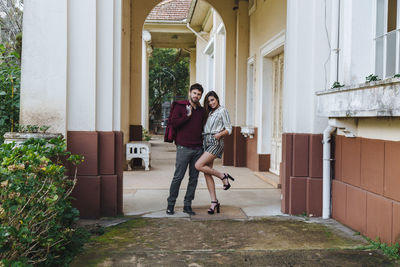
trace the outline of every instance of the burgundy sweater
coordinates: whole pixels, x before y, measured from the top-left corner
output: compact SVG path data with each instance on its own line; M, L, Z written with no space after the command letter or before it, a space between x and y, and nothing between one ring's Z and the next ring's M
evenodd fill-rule
M192 114L189 118L186 114L187 114L186 106L191 104L188 100L182 101L177 101L176 105L173 110L171 121L172 125L176 130L175 144L191 148L201 149L202 145L202 135L203 127L205 123L206 119L205 112L204 108L198 106L196 109L192 108Z

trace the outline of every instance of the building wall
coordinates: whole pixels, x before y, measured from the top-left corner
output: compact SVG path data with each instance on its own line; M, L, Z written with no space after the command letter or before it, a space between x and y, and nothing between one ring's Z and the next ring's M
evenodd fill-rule
M252 92L248 92L251 88L246 88L246 93L241 97L246 100L243 106L242 115L242 122L239 126L247 125L255 127L255 132L254 139L245 138L246 150L246 156L245 158L246 166L256 171L268 171L269 167L271 135L271 119L267 117L271 108L271 102L269 90L263 82L266 76L272 76L271 69L267 69L264 61L263 48L271 42L271 40L285 32L286 26L286 9L287 11L286 1L271 0L269 1L256 1L256 8L249 16L249 28L248 33L249 37L248 58L247 62L242 62L244 74L245 73L247 87L251 84L253 85ZM284 40L283 38L278 52L283 52ZM246 112L251 113L250 109L252 109L252 118L246 118ZM253 66L251 72L249 72L249 64L250 60ZM254 96L250 102L247 98L250 95Z
M319 170L322 162L322 146L320 140L322 131L327 125L327 118L319 117L316 111L318 99L315 92L329 89L334 81L339 81L342 85L353 86L365 82L365 77L374 72L374 1L340 1L340 15L338 72L336 77L333 61L335 54L334 45L332 41L335 23L335 0L325 1L304 1L288 0L286 41L285 48L285 80L283 102L284 129L283 154L281 168L282 196L282 212L296 214L304 212L310 213L310 203L321 203L320 195L320 173L316 177L314 168ZM399 119L394 117L381 117L351 118L351 114L346 118L338 118L338 122L345 122L356 138L344 138L344 132L339 130L333 147L334 163L334 170L332 186L332 200L333 218L373 239L380 237L383 242L391 243L398 242L400 234L399 220L400 172L395 162L399 155ZM353 100L368 104L371 99L362 98ZM387 91L399 86L395 81ZM365 105L365 109L372 108Z
M400 170L398 162L400 155L400 142L387 141L376 139L360 138L348 138L338 135L335 140L335 152L334 179L332 183L332 212L333 218L374 240L379 237L382 242L391 243L400 242Z
M366 117L368 118L344 119L338 121L344 121L349 124L352 129L354 129L354 133L357 137L361 137L371 139L377 139L389 141L400 141L400 134L399 136L400 128L400 117L384 117L380 118L376 117ZM339 135L344 135L343 131L339 130Z
M204 100L204 96L207 92L212 90L216 92L220 98L221 105L225 105L225 87L226 79L225 75L226 71L226 62L225 51L226 43L225 28L221 18L217 12L211 8L213 15L208 18L208 20L211 24L210 33L204 37L208 40L208 43L198 37L196 39L196 81L202 84L205 90L202 101ZM212 64L212 67L209 65Z
M126 47L127 38L122 35L122 29L126 30L125 17L122 8L127 5L126 1L117 0L111 1L102 0L97 2L73 0L69 1L29 1L24 7L23 52L21 102L21 123L27 124L50 125L50 132L62 132L67 140L68 150L85 156L85 161L78 169L78 181L73 193L77 200L74 205L79 208L82 217L91 218L105 215L114 216L122 213L122 186L123 138L121 113L122 106L121 97L127 88L122 86L128 77L122 75L121 68L124 63L122 49Z
M261 70L261 61L262 63L261 49L268 41L282 31L286 30L286 0L269 0L267 1L256 1L256 10L250 15L249 26L249 57L254 57L255 63L254 74L256 78L254 81L254 99L258 99L261 103L255 103L255 119L256 125L254 126L260 127L261 106L263 99L260 98L262 89L261 78L262 75Z
M20 110L20 123L34 125L47 125L51 126L50 131L55 132L60 132L65 136L67 129L67 47L68 30L67 23L68 19L67 14L67 1L42 1L38 0L25 3L24 10L23 33L22 66ZM53 12L42 12L47 8Z

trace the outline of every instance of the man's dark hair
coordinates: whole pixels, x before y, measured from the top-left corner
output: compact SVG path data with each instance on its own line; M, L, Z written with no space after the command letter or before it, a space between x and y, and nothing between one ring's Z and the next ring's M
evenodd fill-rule
M199 90L202 94L204 91L204 90L201 84L197 83L193 84L190 86L190 92L195 89Z

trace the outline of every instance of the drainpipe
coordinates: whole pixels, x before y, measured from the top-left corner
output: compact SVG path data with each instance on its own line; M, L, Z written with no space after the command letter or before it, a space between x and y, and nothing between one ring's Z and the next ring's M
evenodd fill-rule
M331 179L330 181L331 173L331 136L333 132L337 129L335 126L330 125L324 130L323 135L323 202L322 219L326 219L330 218L331 204L330 202L331 198Z
M332 134L337 128L341 129L344 133L346 137L354 138L355 136L356 130L351 123L344 121L339 121L336 119L329 119L328 126L323 133L323 195L322 218L325 219L329 219L331 215L331 160L332 162L331 155L331 142Z
M206 43L208 43L208 41L197 32L192 28L190 26L188 22L186 25L189 30L191 31L198 37L203 41Z

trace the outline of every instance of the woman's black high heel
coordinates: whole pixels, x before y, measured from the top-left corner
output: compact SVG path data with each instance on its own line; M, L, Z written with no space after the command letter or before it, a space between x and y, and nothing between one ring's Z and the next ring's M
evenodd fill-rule
M229 182L229 180L230 178L233 182L234 180L234 178L228 174L224 174L224 178L221 179L223 180L227 179L228 183L228 184L225 185L225 183L223 187L224 190L228 190L231 186Z
M217 199L217 201L216 201L211 201L211 203L215 203L217 204L213 207L215 208L211 208L211 206L208 210L208 214L214 214L216 209L217 213L220 213L220 204Z

